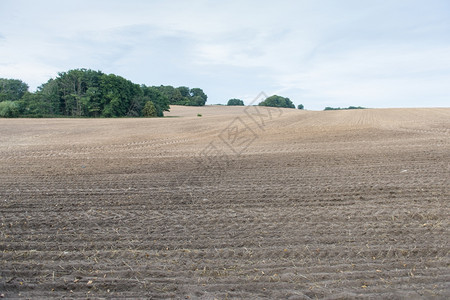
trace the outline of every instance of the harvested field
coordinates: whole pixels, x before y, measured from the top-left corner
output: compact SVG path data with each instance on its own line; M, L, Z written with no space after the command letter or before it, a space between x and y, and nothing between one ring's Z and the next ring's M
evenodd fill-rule
M384 109L318 112L254 107L173 107L166 119L0 119L0 292L6 298L46 298L53 297L112 298L117 297L150 298L222 299L231 298L335 299L346 298L450 298L449 246L450 170L450 109Z

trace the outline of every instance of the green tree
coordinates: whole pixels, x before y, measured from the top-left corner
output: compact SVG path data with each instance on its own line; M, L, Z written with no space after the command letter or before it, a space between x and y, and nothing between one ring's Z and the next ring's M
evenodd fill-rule
M169 103L170 105L169 100L167 96L161 92L159 88L155 87L147 87L144 85L142 85L141 88L143 91L143 95L147 98L145 99L144 100L144 104L146 100L152 101L155 106L157 112L157 116L159 117L163 117L164 115L164 111L169 111L170 108Z
M0 117L3 118L14 118L19 116L19 105L16 103L18 102L8 101L4 101L0 102Z
M46 98L46 101L51 103L52 114L71 116L99 116L100 112L100 99L102 95L99 92L100 80L103 73L99 71L95 71L86 69L75 69L64 72L60 72L56 78L49 81L38 88L38 94Z
M152 101L157 116L162 117L165 111L169 111L170 104L189 105L204 105L207 98L206 94L200 88L190 89L184 86L176 88L169 86L149 87L138 85L120 76L112 74L107 75L101 72L87 69L74 69L66 72L60 72L57 77L41 85L35 93L27 92L28 86L19 80L0 79L0 102L13 100L17 105L4 104L4 108L18 109L20 115L37 117L50 116L122 117L127 116L135 117L142 116L144 107L147 102Z
M38 91L32 95L36 97L24 97L27 103L30 104L30 99L33 99L33 101L38 101L41 105L45 105L46 114L61 115L62 113L61 107L62 101L59 91L58 80L50 79L47 83L42 85L38 87ZM34 110L38 108L36 106Z
M235 99L229 99L227 103L228 106L244 106L244 104L243 100L237 99L233 98Z
M119 117L126 116L133 108L135 104L132 100L137 96L142 96L142 91L139 85L133 83L125 78L112 74L107 75L103 74L100 79L100 88L102 95L100 104L103 105L102 116L107 117Z
M102 95L100 87L98 85L94 85L89 87L88 88L82 99L83 103L83 106L86 110L85 115L91 117L98 117L100 116L102 111L101 100Z
M189 98L190 96L190 91L189 87L183 86L181 86L176 88L180 93L183 98Z
M157 117L157 111L155 106L153 102L151 101L147 101L145 104L142 112L144 117Z
M265 99L263 102L259 103L259 106L282 107L287 108L295 108L295 106L289 98L283 97L277 95L273 95Z
M55 115L53 111L53 106L50 100L41 93L37 92L38 93L27 93L23 96L21 100L18 101L20 113L25 116L40 117L45 117Z
M303 104L299 104L298 107L299 110L303 110L304 109L304 105Z
M160 93L161 92L169 101L169 105L186 105L186 100L182 95L179 89L177 89L172 86L166 86L160 85L162 86L156 87Z
M188 87L183 86L176 88L169 86L160 86L156 87L169 101L169 105L175 105L198 106L204 106L207 100L207 96L202 89L198 88L189 89Z
M344 107L345 108L337 107L338 108L332 107L325 107L324 111L335 110L345 110L362 109L366 109L365 107L357 106L350 106L346 108Z
M205 105L207 100L207 96L202 89L198 88L194 88L190 90L191 100L189 105L194 106L203 106Z
M60 100L60 111L63 115L72 116L83 116L86 108L83 105L82 99L86 92L88 87L88 85L84 79L84 73L88 70L82 69L74 69L67 72L62 72L58 73L58 77L56 79Z
M28 91L29 86L21 80L0 78L0 102L5 101L16 101L22 98L24 94Z

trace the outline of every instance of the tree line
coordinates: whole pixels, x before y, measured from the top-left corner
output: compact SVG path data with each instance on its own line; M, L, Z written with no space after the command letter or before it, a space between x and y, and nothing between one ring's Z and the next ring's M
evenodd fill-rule
M170 105L204 106L207 100L207 95L199 88L164 86L149 86L136 84L120 76L87 69L75 69L65 72L60 72L57 77L38 87L36 92L30 94L28 85L20 80L0 78L0 117L128 117L162 117L165 111L169 111Z
M277 107L288 108L295 108L295 106L291 100L289 98L276 95L271 95L273 96L268 97L257 105L262 106ZM228 106L244 106L244 104L243 100L234 98L233 99L229 99L227 103ZM297 107L298 109L303 110L304 108L303 104L299 104Z
M338 108L332 107L325 107L324 111L335 110L345 110L362 109L366 109L366 107L356 106L350 106L346 108L344 107L345 108L337 107Z

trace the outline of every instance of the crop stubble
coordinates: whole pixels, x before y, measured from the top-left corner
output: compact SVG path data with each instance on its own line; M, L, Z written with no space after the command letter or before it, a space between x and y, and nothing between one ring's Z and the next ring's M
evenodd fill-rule
M450 298L449 244L450 109L386 109L326 112L312 112L284 109L260 126L244 112L245 107L202 107L174 107L170 114L182 117L158 119L37 119L0 120L0 197L1 237L0 292L6 297L49 297L258 298L263 297L292 299L382 297L386 298L423 297ZM244 130L242 143L231 143L230 123Z

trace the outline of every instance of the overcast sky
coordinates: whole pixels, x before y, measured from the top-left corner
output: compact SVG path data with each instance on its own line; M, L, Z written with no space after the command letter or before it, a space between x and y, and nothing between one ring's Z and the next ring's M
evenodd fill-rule
M88 68L119 75L140 84L200 87L208 94L208 104L225 103L231 98L244 99L247 104L261 92L289 97L296 105L302 103L308 109L322 109L326 106L340 106L359 105L369 107L427 107L450 106L450 1L446 0L381 0L239 1L169 1L105 0L47 1L0 0L0 77L21 79L30 85L32 91L60 72L75 68Z

